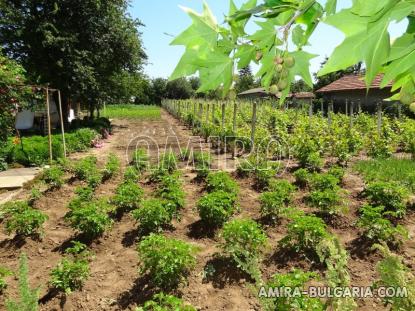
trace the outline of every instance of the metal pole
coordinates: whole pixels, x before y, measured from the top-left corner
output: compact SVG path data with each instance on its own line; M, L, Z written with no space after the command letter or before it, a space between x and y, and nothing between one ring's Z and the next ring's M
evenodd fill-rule
M64 127L63 116L62 110L61 97L61 93L59 89L58 92L58 101L59 105L61 126L62 136L63 143L64 157L65 159L67 156L66 146L65 135ZM105 112L105 102L104 104L104 114Z
M49 102L49 90L47 86L46 91L46 104L47 114L48 132L48 138L49 152L49 156L50 164L52 164L53 158L52 150L52 146L51 127L50 111Z

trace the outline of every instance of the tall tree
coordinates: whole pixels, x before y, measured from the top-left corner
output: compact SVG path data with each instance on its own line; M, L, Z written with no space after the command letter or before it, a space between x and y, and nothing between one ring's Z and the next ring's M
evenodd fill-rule
M5 0L1 3L0 18L0 43L7 55L21 62L27 71L30 79L43 84L50 83L51 87L61 89L64 103L68 103L70 99L79 100L89 103L91 111L102 100L111 100L112 90L116 85L114 77L124 73L130 73L134 75L139 73L146 56L143 50L138 29L141 25L140 21L132 19L126 12L128 1L124 0L75 0L71 1L59 0L54 1L40 0L25 0L21 1Z
M251 89L255 87L255 82L250 65L239 70L238 78L237 79L235 85L236 92L238 93Z

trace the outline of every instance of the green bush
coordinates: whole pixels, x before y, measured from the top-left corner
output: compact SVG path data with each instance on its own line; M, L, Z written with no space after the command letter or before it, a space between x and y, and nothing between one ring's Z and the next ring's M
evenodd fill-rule
M311 189L319 191L331 190L335 190L338 189L338 185L340 181L336 176L329 174L312 174L310 178L310 185Z
M152 300L145 302L144 306L136 309L136 311L197 311L193 306L187 304L181 299L171 295L165 295L164 293L155 294Z
M140 224L140 228L144 233L159 232L165 226L171 223L172 215L165 201L157 199L151 199L149 200L143 201L142 205L140 208L133 211L133 216Z
M197 174L197 178L201 180L206 178L209 174L211 166L211 157L210 153L206 152L195 152L193 156L195 167L195 168Z
M279 217L286 207L289 202L290 204L292 197L292 193L297 189L286 180L272 180L269 186L270 191L262 193L260 197L261 213L262 217L270 217L274 220Z
M102 174L97 167L96 162L97 164L97 158L93 156L89 156L85 158L84 158L78 162L75 166L74 170L75 172L75 176L79 179L87 182L90 187L95 188L102 182Z
M331 215L336 215L345 210L346 208L342 201L340 194L338 189L328 189L324 190L320 190L312 191L307 198L310 205L318 209L322 212Z
M112 199L112 203L116 205L117 209L124 212L130 211L138 208L143 198L144 192L140 186L135 183L130 181L126 181L121 184L117 187L115 195Z
M311 174L310 173L307 169L302 168L297 170L296 170L293 175L294 175L296 182L296 183L298 186L303 188L307 186L308 185Z
M74 246L66 250L66 258L63 258L55 268L51 272L51 285L58 290L62 291L66 294L71 294L73 291L82 289L84 283L89 276L89 268L88 257L89 253L86 249L86 245L78 242L74 242Z
M239 187L236 181L226 172L218 172L214 173L210 173L207 177L206 182L206 188L208 192L210 192L223 191L233 195L236 197L239 191Z
M108 157L107 162L104 169L103 175L103 179L107 180L118 174L120 170L120 161L116 155L114 154L110 154Z
M272 299L272 306L269 306L268 310L285 310L308 311L321 311L326 310L324 303L317 298L312 298L301 293L299 296L294 295L290 296L278 296ZM314 272L305 272L295 268L293 271L282 274L275 274L270 280L265 288L285 288L293 290L298 287L301 291L306 290L306 286L308 282L318 279L318 275ZM269 301L266 301L268 306ZM269 294L265 289L267 295Z
M75 197L69 202L68 207L71 211L81 206L84 202L88 202L92 200L94 195L94 189L88 186L89 187L77 187L75 190L76 197Z
M107 214L110 208L106 202L102 201L94 201L90 202L86 202L78 207L70 211L65 217L66 221L70 224L73 229L77 230L89 238L94 238L100 236L111 226L113 221Z
M209 224L213 226L220 226L228 220L234 213L236 209L235 206L235 198L233 194L228 192L222 191L217 191L208 194L204 196L199 200L197 204L197 208L199 215L201 219L204 223Z
M65 173L64 172L60 167L55 166L44 170L42 178L46 183L50 185L51 188L54 188L59 189L64 183L63 177Z
M27 257L25 254L21 254L19 262L19 280L18 284L19 296L18 300L7 300L5 304L7 311L38 311L39 288L31 289L29 283L28 278L29 274L27 261Z
M369 184L364 191L364 194L371 204L375 206L381 206L385 207L385 214L400 218L406 214L406 202L408 198L408 191L403 187L395 183L389 182L374 182Z
M177 173L172 174L163 176L160 180L158 187L155 194L160 198L168 202L172 213L176 213L179 209L183 208L185 203L185 193L182 189L182 183L180 179L180 175Z
M152 234L144 239L138 244L138 250L141 266L140 273L145 274L150 274L153 283L162 288L171 288L176 286L183 281L191 269L195 268L196 262L196 254L198 249L192 245L179 240L167 238L161 235Z
M223 241L221 245L224 254L232 258L240 269L249 274L254 278L258 280L260 276L260 272L258 268L259 259L267 241L266 235L256 222L250 219L240 219L231 221L225 224L221 233Z
M173 152L170 152L160 155L160 162L159 166L162 170L166 171L170 174L177 170L177 165L178 161L175 154Z
M139 149L135 151L133 155L133 159L131 163L132 166L135 167L138 172L141 172L147 169L149 164L149 157L147 151L143 149Z
M91 149L92 142L98 135L98 134L95 130L87 128L81 128L83 129L79 129L74 132L70 133L66 133L65 138L66 145L69 152L78 152L87 151L90 147Z
M327 227L321 218L315 216L305 215L296 215L292 217L292 221L288 225L287 235L280 241L281 246L294 249L297 252L307 252L309 251L316 252L318 246L322 241L330 236L326 229Z
M342 182L345 174L345 169L339 166L335 166L337 165L330 167L328 171L328 174L334 176L339 182L340 183Z
M128 166L130 167L127 167L124 173L124 181L127 182L137 183L139 181L140 175L138 171L137 171L135 167L134 167Z
M254 173L254 180L256 188L261 190L263 189L267 189L272 179L275 178L276 174L276 170L270 167L268 167L267 163L264 163L255 168Z
M33 208L29 206L27 202L21 201L7 202L2 208L4 214L3 216L5 220L5 229L7 234L9 235L13 232L18 236L28 236L40 234L42 233L42 226L44 222L48 219L48 216L44 214L40 211Z
M365 205L360 209L361 215L358 221L357 225L364 230L363 235L374 242L382 242L398 244L402 243L402 238L408 238L408 231L404 227L399 225L395 227L390 221L383 216L384 212L384 207L373 207L369 205Z

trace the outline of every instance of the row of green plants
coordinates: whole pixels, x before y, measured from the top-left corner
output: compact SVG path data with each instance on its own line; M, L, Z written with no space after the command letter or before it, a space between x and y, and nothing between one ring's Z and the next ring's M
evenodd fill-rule
M362 113L356 115L351 119L348 115L330 113L330 121L318 114L311 117L298 109L279 110L264 102L258 105L255 132L255 143L257 151L264 153L266 150L268 156L280 156L287 157L291 155L295 156L303 167L313 170L320 170L324 163L324 158L328 156L336 158L339 164L344 165L348 164L352 156L364 153L374 158L388 158L395 152L402 151L415 156L415 120L408 118L397 119L386 116L382 116L380 129L378 129L378 121L375 116ZM182 107L180 111L173 111L173 113L193 129L194 134L200 135L206 139L213 137L212 141L214 146L218 146L229 151L235 147L247 151L251 150L252 108L252 103L238 102L236 118L236 131L233 130L233 105L225 105L225 123L222 128L222 119L221 104L203 103L203 112L199 113L199 104L196 105L196 112L192 109L187 110L187 102L181 102ZM212 114L212 107L216 108ZM206 110L208 105L210 110Z

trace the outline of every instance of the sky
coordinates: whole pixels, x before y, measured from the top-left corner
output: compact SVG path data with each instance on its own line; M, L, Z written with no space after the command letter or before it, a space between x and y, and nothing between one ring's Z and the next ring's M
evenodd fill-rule
M191 23L191 19L179 6L189 7L198 12L202 11L203 0L132 0L129 10L132 17L140 19L145 26L141 28L143 42L148 58L148 63L145 67L145 72L149 77L154 78L160 77L167 78L170 76L184 51L184 48L180 46L169 46L172 39L186 29ZM317 72L320 67L320 63L324 60L325 56L329 56L337 45L343 41L344 35L338 30L321 22L310 39L311 45L304 48L307 52L320 55L311 61L311 72ZM229 5L229 1L225 0L208 0L206 1L216 17L219 23L223 22L224 16L228 11ZM391 38L395 38L406 29L406 21L399 24L395 24L390 27ZM346 8L351 6L351 0L339 0L338 8ZM251 34L256 30L255 25L252 24L248 26L248 30ZM239 7L245 0L235 0L236 5ZM255 66L252 66L253 70L256 70Z

